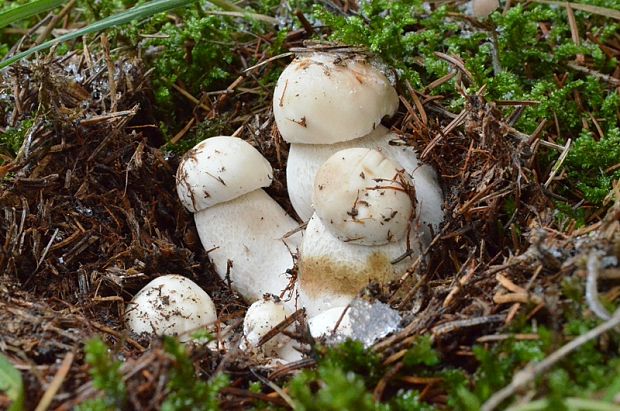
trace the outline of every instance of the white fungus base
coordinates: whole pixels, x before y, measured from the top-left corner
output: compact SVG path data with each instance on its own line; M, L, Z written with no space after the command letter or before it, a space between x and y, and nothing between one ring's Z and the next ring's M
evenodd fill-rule
M397 135L389 132L384 126L378 126L373 132L366 136L357 139L331 145L313 144L291 144L287 164L287 186L292 205L302 221L308 221L314 212L312 205L312 195L316 173L322 164L336 152L345 149L357 147L374 149L383 152L386 156L402 166L411 178L416 189L420 222L424 228L424 242L430 242L431 232L429 225L436 234L444 215L442 208L443 195L434 170L428 165L424 165L419 162L415 151L412 147L400 145L390 145L390 141L399 141Z
M259 300L266 293L278 295L289 285L289 277L285 272L294 266L291 253L296 253L301 235L297 234L283 240L284 235L298 227L298 223L294 220L270 197L262 190L256 190L233 200L210 207L194 214L197 230L203 246L207 251L216 271L221 278L226 280L228 263L233 263L229 270L229 277L233 288L243 296L250 303Z
M412 253L396 265L391 262L407 252L406 237L399 242L378 246L367 246L351 244L341 241L328 232L318 217L314 215L308 223L302 243L299 262L299 297L301 306L305 307L310 317L334 307L345 306L371 281L386 283L401 277L420 253L420 241L414 234L410 235Z

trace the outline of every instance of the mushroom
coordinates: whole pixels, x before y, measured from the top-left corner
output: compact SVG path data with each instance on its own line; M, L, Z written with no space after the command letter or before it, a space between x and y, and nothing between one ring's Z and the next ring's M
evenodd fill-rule
M340 240L350 244L371 245L382 245L403 238L408 230L408 222L412 217L414 206L412 201L411 182L398 165L378 151L364 148L353 148L337 152L321 166L315 178L313 194L313 204L317 215L326 226L328 231Z
M309 181L312 185L315 170L307 170L304 166L305 157L298 158L294 147L299 144L310 145L330 145L362 137L372 132L379 126L382 118L395 114L399 104L397 93L383 73L368 62L366 58L358 54L323 52L312 52L299 55L282 73L277 82L273 97L273 112L278 129L284 140L292 144L287 167L287 185L297 188L299 180ZM302 220L307 221L312 213L311 209L298 202L293 194L291 200L296 211ZM298 162L302 164L298 167L293 166ZM301 171L301 176L295 173Z
M292 203L296 211L302 220L306 221L313 215L312 198L312 189L317 171L322 164L337 151L357 147L373 149L381 152L387 157L399 163L412 181L416 191L425 193L424 197L418 204L420 216L420 221L424 230L424 235L429 241L432 232L437 232L444 215L442 208L443 196L435 171L428 165L420 163L413 147L405 145L401 137L382 126L378 126L372 133L361 138L331 145L291 144L287 166L288 191Z
M315 52L300 55L284 70L277 83L273 98L273 108L275 120L282 137L291 144L287 164L287 182L290 200L301 221L308 221L313 213L311 201L312 187L317 170L333 153L347 148L364 147L379 150L402 165L414 182L415 189L429 193L420 204L420 220L423 224L425 236L430 238L431 228L436 231L443 218L441 207L442 195L433 170L429 166L420 164L413 148L402 144L402 139L379 124L383 117L393 115L399 106L397 93L383 73L359 55L337 53Z
M274 358L283 360L285 362L293 362L301 359L301 354L293 348L293 340L280 332L259 346L262 338L293 314L283 303L278 297L267 294L260 300L253 303L247 310L243 325L243 332L244 338L241 345L241 349L251 349L259 352L268 358Z
M234 137L219 136L206 139L187 152L180 164L176 175L178 196L185 207L194 214L197 230L203 246L207 251L216 271L221 278L230 281L233 289L237 291L249 302L257 301L266 293L280 294L290 285L286 274L294 265L292 254L297 247L298 239L294 236L283 238L285 234L296 229L298 225L271 197L260 188L271 185L273 172L270 164L257 150L244 140Z
M158 335L178 335L181 341L187 341L191 338L188 333L197 329L213 323L217 320L216 309L209 295L195 283L189 279L179 275L165 275L152 280L133 297L125 314L125 324L134 334L151 333Z
M310 316L334 307L347 305L357 293L372 281L386 283L400 277L421 252L423 240L418 234L418 221L410 180L399 165L378 151L364 148L353 148L336 152L319 168L314 185L313 196L316 212L308 223L301 246L299 262L299 289L301 302ZM417 199L423 198L423 193L417 193Z
M471 13L474 17L481 18L486 18L496 10L500 5L498 0L471 0L469 6L471 9Z

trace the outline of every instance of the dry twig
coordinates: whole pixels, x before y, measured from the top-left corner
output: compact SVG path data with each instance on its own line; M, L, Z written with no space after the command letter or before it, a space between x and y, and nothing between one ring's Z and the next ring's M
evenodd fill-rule
M535 379L573 351L610 330L620 325L620 311L618 309L610 319L566 344L554 352L542 361L538 363L528 366L514 375L510 384L493 394L483 405L481 411L491 411L495 409L502 403L513 395L526 385Z

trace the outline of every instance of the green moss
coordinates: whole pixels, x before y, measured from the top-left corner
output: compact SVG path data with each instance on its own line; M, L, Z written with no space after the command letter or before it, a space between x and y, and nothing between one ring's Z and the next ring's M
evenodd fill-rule
M331 348L323 347L319 349L319 366L314 370L308 370L295 377L288 385L291 395L296 404L296 410L340 410L425 411L435 410L435 407L421 400L417 390L401 390L391 395L382 403L373 399L372 390L387 370L381 365L381 358L371 350L365 349L359 341L349 341ZM419 338L408 351L404 359L406 372L417 373L421 375L437 376L448 379L455 385L462 384L466 380L461 372L453 370L445 370L441 368L439 354L432 347L431 339L425 336Z
M436 350L432 349L432 342L429 336L421 336L411 348L407 352L403 360L405 366L411 368L419 365L434 366L440 363L440 358Z
M620 128L611 128L603 138L597 141L591 132L584 131L575 141L571 150L566 160L566 164L569 170L569 178L582 193L585 199L594 204L601 204L605 198L611 191L612 181L620 179L620 170L612 167L620 163ZM607 104L612 106L617 104L615 100L609 99L613 102Z
M539 341L510 341L499 344L491 349L477 345L473 349L474 354L479 363L479 367L475 374L475 385L472 393L481 401L488 399L493 393L502 388L511 381L513 372L517 369L526 365L529 361L542 359L544 355Z
M168 394L161 407L162 411L201 410L219 410L219 392L230 383L227 375L221 374L213 376L207 381L198 377L194 365L185 348L179 341L172 337L164 337L164 347L166 352L173 358L174 364L169 373L169 378L166 387Z
M97 399L87 401L76 408L79 411L92 411L122 409L126 399L126 389L120 369L122 363L112 358L107 346L100 338L96 338L89 341L85 344L85 360L90 368L90 372L93 382L93 386L101 391L103 395Z
M5 153L12 157L18 152L23 142L26 135L34 125L34 121L32 119L23 121L15 128L7 128L4 133L0 134L0 153ZM0 158L0 165L2 161Z
M376 409L371 393L367 391L363 378L353 372L348 372L337 366L332 364L319 366L315 372L304 372L290 383L289 388L292 397L295 401L296 409L300 411L352 410L363 411ZM313 386L317 386L318 390L312 390Z
M201 91L205 91L218 82L229 79L230 73L225 69L233 63L234 56L233 51L235 44L233 36L238 31L233 19L216 16L200 16L198 12L190 9L183 15L184 23L181 27L168 21L160 28L159 33L163 38L152 39L146 42L145 47L160 48L161 52L152 60L155 69L154 84L158 103L164 108L171 108L173 103L171 89L173 84L178 82L184 85L190 93L199 96Z
M354 373L365 376L368 386L374 385L380 378L382 374L381 358L375 353L364 348L363 344L358 341L349 340L325 352L321 362L323 365L341 369L347 373Z

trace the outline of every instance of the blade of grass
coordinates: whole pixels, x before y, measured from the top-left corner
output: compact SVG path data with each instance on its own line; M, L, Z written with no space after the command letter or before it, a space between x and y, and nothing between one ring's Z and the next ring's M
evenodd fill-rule
M560 6L566 7L568 5L573 9L584 11L595 14L615 19L620 20L620 11L608 8L577 3L572 2L568 2L548 0L532 0L536 3L539 3Z
M198 0L155 0L144 4L105 18L79 30L63 35L10 57L0 62L0 70L20 60L35 53L46 49L54 45L62 42L71 40L84 35L101 31L113 27L126 24L132 21L147 18L159 13L191 4ZM212 3L226 10L244 10L225 0L214 0ZM258 18L260 15L249 13L247 14Z
M24 399L25 401L23 382L20 372L16 369L13 366L1 353L0 355L0 391L4 391L8 397L12 402L8 410L11 411L20 411L24 409Z
M53 9L63 4L65 0L37 0L15 8L10 9L0 13L0 28L3 28L15 22L21 21L33 16Z
M116 26L128 23L134 20L139 19L146 18L158 13L166 11L193 3L197 0L155 0L145 4L134 7L130 9L103 19L83 28L56 38L17 54L0 62L0 69L8 66L28 56L62 42L71 40L84 35L104 30Z

